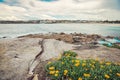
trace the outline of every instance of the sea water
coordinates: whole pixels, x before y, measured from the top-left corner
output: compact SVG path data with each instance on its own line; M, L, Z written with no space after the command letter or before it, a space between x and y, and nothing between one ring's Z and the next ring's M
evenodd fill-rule
M120 36L120 24L0 24L0 37L16 37L29 34L45 33L53 32L58 33L62 32L67 33L72 33L76 32L78 33L93 34L97 34L105 36Z

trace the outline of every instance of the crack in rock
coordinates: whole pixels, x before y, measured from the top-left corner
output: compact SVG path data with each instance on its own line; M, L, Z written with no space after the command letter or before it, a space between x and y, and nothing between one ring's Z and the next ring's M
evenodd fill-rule
M44 48L43 43L44 45L44 39L41 40L43 41L39 41L39 45L41 45L41 51L36 55L34 60L32 61L31 62L29 67L29 71L28 74L33 74L33 71L37 65L41 62L40 57L40 55L44 52Z

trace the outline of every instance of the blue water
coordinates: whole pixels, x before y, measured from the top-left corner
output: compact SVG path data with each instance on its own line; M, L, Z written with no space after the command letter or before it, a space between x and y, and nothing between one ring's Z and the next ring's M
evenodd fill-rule
M54 32L61 33L59 32L72 33L76 32L79 33L94 34L99 34L105 36L120 36L120 24L0 24L0 37L15 37L24 35L29 34L43 33Z

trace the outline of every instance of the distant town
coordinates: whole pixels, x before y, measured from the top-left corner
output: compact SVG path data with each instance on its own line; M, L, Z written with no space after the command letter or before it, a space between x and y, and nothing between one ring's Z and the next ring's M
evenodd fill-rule
M1 20L0 23L1 24L12 24L10 23L15 24L53 24L57 23L55 24L60 23L107 23L116 24L120 24L120 20L112 21L106 20L102 21L88 20L34 20L22 21L24 20L13 21L5 20L7 21L3 20L5 21Z

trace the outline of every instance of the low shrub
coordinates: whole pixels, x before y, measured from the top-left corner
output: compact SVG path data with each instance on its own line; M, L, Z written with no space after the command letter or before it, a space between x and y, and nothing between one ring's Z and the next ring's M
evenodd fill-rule
M120 46L116 45L117 44L112 44L112 46L110 46L107 44L102 44L107 47L120 49Z
M119 64L115 64L110 62L100 61L91 59L85 60L81 60L76 58L77 54L74 52L69 51L65 51L63 54L63 56L58 60L53 62L49 62L48 65L47 63L45 69L47 73L47 76L52 80L120 80L120 68Z
M77 55L77 53L70 51L64 51L63 56L67 56L76 57Z

